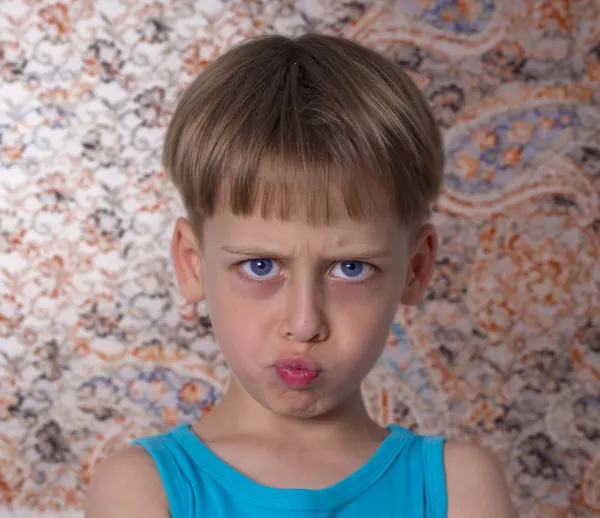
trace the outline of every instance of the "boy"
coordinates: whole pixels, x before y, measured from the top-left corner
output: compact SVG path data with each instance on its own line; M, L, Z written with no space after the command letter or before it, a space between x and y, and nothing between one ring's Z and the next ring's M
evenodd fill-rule
M493 457L480 447L416 435L396 426L381 428L369 418L360 394L361 383L380 355L399 303L416 305L422 298L436 261L436 233L426 218L442 184L443 153L440 134L423 96L404 72L377 53L345 39L310 34L292 40L278 35L259 38L235 47L208 66L183 95L169 127L164 150L164 166L182 195L189 217L177 221L171 247L180 292L190 301L206 300L215 335L233 374L222 403L193 426L182 426L162 436L142 439L101 464L90 485L86 510L87 518L353 517L376 516L396 517L505 518L513 516L503 476Z

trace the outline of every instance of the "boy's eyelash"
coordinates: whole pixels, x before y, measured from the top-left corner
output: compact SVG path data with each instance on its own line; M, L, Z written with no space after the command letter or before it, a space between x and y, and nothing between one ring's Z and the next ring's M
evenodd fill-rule
M346 262L358 262L367 266L371 269L371 274L366 277L367 278L356 280L350 280L349 282L354 285L357 285L365 283L371 280L373 276L380 273L381 269L374 265L370 263L364 261L354 260L344 260L342 261L338 261L334 263L334 265ZM347 282L347 280L343 279L339 279L339 282ZM333 266L329 268L329 272L333 267Z

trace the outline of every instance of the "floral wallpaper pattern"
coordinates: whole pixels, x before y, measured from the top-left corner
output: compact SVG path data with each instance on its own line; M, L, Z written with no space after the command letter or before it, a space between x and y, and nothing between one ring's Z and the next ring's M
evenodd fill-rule
M136 436L153 433L199 417L218 401L227 372L203 307L188 306L177 293L168 253L169 232L182 207L159 166L162 137L179 94L210 60L248 35L273 32L295 35L311 30L343 35L376 48L407 68L430 101L444 130L447 153L446 186L435 212L441 243L437 270L425 301L420 308L400 308L383 357L363 388L371 413L383 423L398 422L412 429L483 442L506 464L513 498L523 518L600 517L600 3L596 0L162 0L5 0L0 3L0 516L80 517L86 484L97 461Z

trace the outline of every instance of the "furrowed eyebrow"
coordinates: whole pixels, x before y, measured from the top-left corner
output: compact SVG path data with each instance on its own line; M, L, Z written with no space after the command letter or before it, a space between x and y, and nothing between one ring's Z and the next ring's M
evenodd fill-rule
M241 247L223 246L221 249L226 252L237 255L260 258L276 258L281 257L281 254L278 254L269 250L256 247Z
M334 256L327 257L330 259L339 261L348 260L357 260L355 261L378 259L390 257L393 254L388 250L367 250L363 251L357 250L353 251L349 250L345 252L341 251ZM223 246L222 250L232 254L256 258L268 258L279 259L284 258L282 254L271 251L267 249L256 247L241 247Z

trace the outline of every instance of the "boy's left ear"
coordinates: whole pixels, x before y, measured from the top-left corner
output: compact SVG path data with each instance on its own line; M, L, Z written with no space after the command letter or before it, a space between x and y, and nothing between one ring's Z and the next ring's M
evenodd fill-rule
M409 264L409 268L405 285L401 300L402 304L407 305L414 305L420 303L424 296L425 291L429 284L436 262L438 243L437 234L433 225L429 223L425 223L420 229L414 242L413 254Z
M181 218L177 220L171 243L171 250L176 276L180 291L186 300L193 302L199 302L205 299L205 289L202 271L202 260L201 251L196 237L191 225L186 219Z

